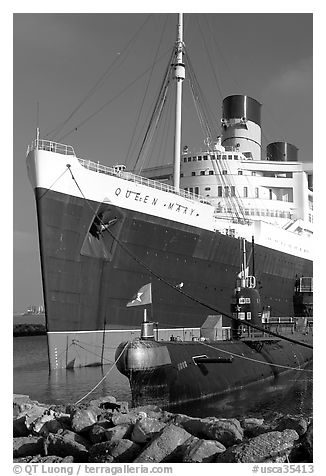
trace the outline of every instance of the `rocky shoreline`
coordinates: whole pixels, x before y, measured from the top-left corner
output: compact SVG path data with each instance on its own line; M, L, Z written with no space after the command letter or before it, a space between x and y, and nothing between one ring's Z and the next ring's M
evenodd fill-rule
M65 405L52 405L44 404L31 400L27 395L14 395L13 404L13 462L26 463L77 463L81 462L100 463L234 463L309 463L313 461L313 424L312 417L294 416L276 414L269 420L253 418L229 419L212 417L198 418L166 411L152 405L129 409L127 402L119 402L112 396L103 397L86 403Z

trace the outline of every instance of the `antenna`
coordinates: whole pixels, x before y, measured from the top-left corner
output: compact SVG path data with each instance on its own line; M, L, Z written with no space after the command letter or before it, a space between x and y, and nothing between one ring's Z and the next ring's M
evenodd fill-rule
M36 118L36 139L38 143L39 140L39 101L37 101Z

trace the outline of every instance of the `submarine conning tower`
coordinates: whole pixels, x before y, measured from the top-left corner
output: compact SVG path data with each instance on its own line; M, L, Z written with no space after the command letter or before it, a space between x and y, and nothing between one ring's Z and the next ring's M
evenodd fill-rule
M266 156L267 160L273 161L296 162L298 161L298 148L290 143L284 141L282 142L274 142L267 145L266 152Z
M261 160L261 105L257 100L245 95L231 95L223 99L222 117L221 121L222 125L222 145L228 150L240 150L248 159Z

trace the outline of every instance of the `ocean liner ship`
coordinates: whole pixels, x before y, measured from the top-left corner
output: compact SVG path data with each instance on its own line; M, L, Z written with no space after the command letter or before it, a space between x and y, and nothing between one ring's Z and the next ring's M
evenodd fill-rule
M240 241L246 240L249 266L253 267L265 309L272 316L281 317L312 313L310 299L296 300L296 290L312 293L312 261L311 250L313 219L312 163L298 161L297 147L287 142L275 142L267 145L266 156L261 150L261 103L246 95L227 96L223 102L220 137L215 137L208 125L205 147L196 151L184 147L181 154L181 93L187 62L182 34L182 16L179 15L178 34L172 57L171 70L163 80L161 96L163 101L173 73L176 86L176 128L174 164L149 168L138 176L121 165L105 166L78 156L71 146L36 137L27 150L28 175L35 193L50 369L104 364L109 362L118 343L138 334L142 315L138 308L125 306L136 291L150 281L152 288L152 319L158 322L159 338L179 335L191 339L211 312L202 303L215 306L223 315L223 324L226 329L230 324L227 317L236 274L241 260Z

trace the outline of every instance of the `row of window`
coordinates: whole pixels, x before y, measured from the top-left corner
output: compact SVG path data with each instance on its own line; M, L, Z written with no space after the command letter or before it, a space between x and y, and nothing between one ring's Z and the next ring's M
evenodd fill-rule
M293 174L291 173L285 173L282 177L278 174L274 173L265 174L264 172L263 174L259 174L259 176L279 178L292 178ZM200 171L198 175L202 176L207 175L206 173L207 171L209 176L210 175L214 175L214 171L212 170L202 170L204 171ZM257 176L257 171L251 171L251 176ZM222 173L223 175L227 175L228 171L224 169L223 168ZM238 175L243 175L243 171L239 169L238 170ZM191 175L195 176L197 175L196 171L192 171Z
M273 217L280 218L292 219L293 215L289 212L279 210L259 209L244 209L244 214L247 216ZM217 211L221 213L231 213L233 212L232 208L222 206L217 208Z
M193 161L197 161L208 160L209 157L211 161L212 160L237 160L239 159L239 155L235 154L215 154L217 155L212 155L208 156L208 155L189 157L184 157L183 159L184 163Z

